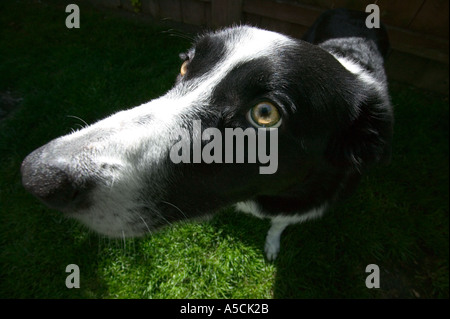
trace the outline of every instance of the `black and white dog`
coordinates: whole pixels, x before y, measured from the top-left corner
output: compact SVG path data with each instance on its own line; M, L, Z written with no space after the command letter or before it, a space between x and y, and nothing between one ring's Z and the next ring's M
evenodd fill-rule
M163 96L132 109L120 112L71 134L56 139L29 154L21 166L23 186L47 205L81 221L101 234L118 237L137 236L152 232L175 221L208 216L221 208L235 204L239 210L272 220L272 226L268 232L265 249L268 259L275 259L279 250L280 235L288 225L321 216L338 198L351 191L368 165L386 160L389 156L393 122L393 113L389 99L383 61L389 46L385 29L368 29L365 25L365 14L340 9L325 12L301 41L281 34L247 26L237 26L199 36L191 49L181 56L184 61L175 86ZM182 131L194 132L193 122L201 120L202 131L213 127L223 133L227 128L270 128L277 131L278 167L274 174L259 174L260 163L237 163L215 162L175 163L170 157L171 148L179 141Z

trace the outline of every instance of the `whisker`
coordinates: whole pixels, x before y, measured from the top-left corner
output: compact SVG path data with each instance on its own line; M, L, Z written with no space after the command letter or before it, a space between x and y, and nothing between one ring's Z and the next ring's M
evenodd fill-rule
M122 230L122 234L124 246L124 253L126 250L126 240L124 230Z
M186 215L180 208L173 204L165 201L161 201L161 202L171 206L176 209L182 214L185 219L189 219L188 218Z
M162 33L165 33L169 35L169 36L176 37L193 42L194 40L194 36L184 33L178 30L172 29L170 29L166 31L162 31Z
M152 232L149 227L148 225L142 216L138 213L137 213L139 218L141 219L147 229L150 234L152 234Z
M71 115L67 115L66 117L74 118L78 120L79 120L84 123L85 126L83 127L84 126L80 126L83 128L89 126L89 124L85 121L79 117Z
M160 217L169 225L171 226L173 225L169 220L164 217L164 216L160 211L156 210L155 211L158 215Z

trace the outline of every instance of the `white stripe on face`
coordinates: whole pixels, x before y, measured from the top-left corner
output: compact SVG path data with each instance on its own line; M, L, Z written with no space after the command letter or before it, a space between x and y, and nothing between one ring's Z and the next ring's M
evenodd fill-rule
M167 93L166 98L177 100L177 108L174 112L183 112L187 108L194 108L195 111L197 106L206 104L209 100L214 89L227 74L239 65L262 57L274 55L283 47L293 43L293 40L286 36L274 32L247 27L240 27L231 31L220 31L209 36L222 38L225 46L225 52L222 59L210 71L195 79L190 80L189 83L183 83Z

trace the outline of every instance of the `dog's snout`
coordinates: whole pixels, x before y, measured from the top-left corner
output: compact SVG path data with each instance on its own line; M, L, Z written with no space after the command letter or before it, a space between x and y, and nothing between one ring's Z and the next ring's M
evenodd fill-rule
M26 157L21 166L22 182L25 189L42 201L47 205L52 208L64 211L68 211L77 202L85 202L85 200L80 200L80 198L85 196L86 190L82 187L77 186L73 177L68 171L67 167L55 160L42 160L44 149L40 148Z

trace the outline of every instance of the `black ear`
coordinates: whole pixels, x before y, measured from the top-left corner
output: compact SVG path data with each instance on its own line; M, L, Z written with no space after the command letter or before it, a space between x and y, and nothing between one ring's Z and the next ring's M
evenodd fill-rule
M340 167L351 167L359 171L365 166L376 163L387 163L390 161L393 118L392 109L388 99L383 99L377 93L365 98L357 105L348 105L357 115L346 125L340 129L331 137L325 154L328 160L334 165Z

